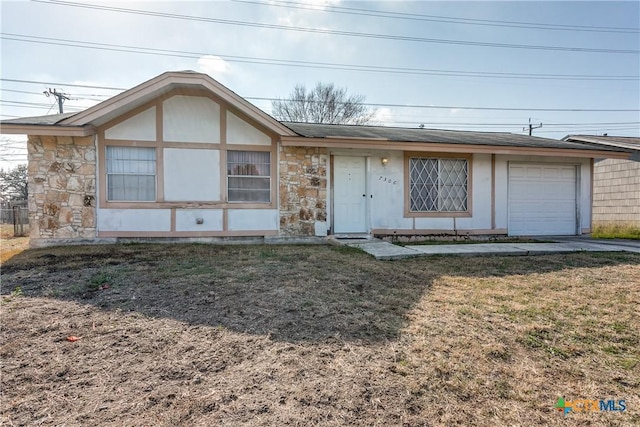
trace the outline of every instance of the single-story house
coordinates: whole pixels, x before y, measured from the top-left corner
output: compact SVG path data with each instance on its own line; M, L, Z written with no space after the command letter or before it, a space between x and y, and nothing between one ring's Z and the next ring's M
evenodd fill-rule
M577 235L590 232L594 157L625 159L630 155L623 149L504 133L478 132L279 122L207 75L193 72L167 72L79 113L7 120L0 123L2 133L28 134L30 232L33 246L91 241L145 238L190 238L209 239L250 236L279 239L287 236L476 234L481 235Z
M630 150L631 154L628 160L607 158L596 158L594 163L593 180L593 224L630 226L640 228L640 138L635 137L576 135L568 135L562 140L572 142L577 142L599 147L604 146Z

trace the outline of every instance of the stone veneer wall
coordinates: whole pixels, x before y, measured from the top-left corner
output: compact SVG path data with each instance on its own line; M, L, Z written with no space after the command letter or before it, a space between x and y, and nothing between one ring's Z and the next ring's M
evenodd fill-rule
M326 148L286 147L280 147L279 160L279 185L280 233L284 235L305 236L313 236L315 232L315 222L327 222L327 170L328 152Z
M28 140L28 180L29 202L30 237L34 239L91 239L96 237L95 207L96 203L96 151L92 136L80 137L30 136Z

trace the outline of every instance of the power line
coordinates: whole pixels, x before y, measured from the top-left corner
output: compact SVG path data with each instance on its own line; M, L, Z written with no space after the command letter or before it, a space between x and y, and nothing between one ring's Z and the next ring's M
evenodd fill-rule
M21 101L17 101L0 99L0 103L7 104L16 104L23 105L36 106L40 106L49 108L51 106L50 104L42 103L29 102Z
M640 109L597 109L575 108L537 108L507 107L492 107L470 106L454 106L432 105L407 104L385 103L362 103L366 106L381 107L412 108L427 109L447 109L470 110L505 111L537 111L560 112L638 112ZM292 101L287 99L263 97L251 97L247 96L243 98L248 100L271 101ZM0 102L36 105L47 105L33 103L14 101L8 101L0 100ZM22 80L22 82L36 83L40 84L44 82ZM10 79L0 78L0 81L18 81L15 79ZM55 83L64 86L64 83ZM103 86L102 89L109 89ZM92 86L83 86L89 88Z
M640 109L595 109L573 108L533 108L511 107L492 107L458 106L425 105L413 104L379 103L362 103L367 106L382 107L411 108L436 109L455 109L478 110L527 111L573 112L638 112ZM57 85L61 86L80 87L94 89L98 89L122 91L127 89L114 87L72 84L57 82L50 82L30 80L24 80L5 78L0 78L0 81L14 82L31 84ZM255 97L245 96L244 99L262 101L291 101L287 99L267 97ZM47 104L39 104L5 100L0 100L0 102L8 102L24 104L39 105L47 106Z
M373 33L366 33L318 28L314 28L261 23L184 15L169 13L91 4L84 4L66 1L53 1L31 0L40 3L83 8L122 13L177 19L200 22L206 22L247 27L271 29L319 34L338 35L343 36L365 38L442 44L500 48L541 50L595 53L628 54L640 54L640 50L626 49L612 49L558 46L530 45L463 40L443 39Z
M19 83L38 84L53 85L73 87L89 88L94 89L112 90L117 91L124 91L128 89L124 88L120 88L100 86L75 84L65 83L47 82L28 80L22 80L16 79L0 78L0 81L3 81Z
M361 103L366 106L383 107L410 108L433 109L446 109L469 110L509 111L538 111L561 112L635 112L640 111L640 109L594 109L572 108L530 108L508 107L487 107L465 106L453 106L431 105L401 104L385 103ZM261 97L243 97L249 100L274 101L293 101L295 100Z
M420 21L461 24L500 27L565 31L598 32L623 33L640 33L640 28L586 26L576 25L521 22L513 21L495 20L475 19L411 13L405 13L358 8L337 6L328 4L323 7L322 11L352 15L369 16L396 19ZM317 6L308 4L289 1L270 0L269 3L247 0L230 0L238 3L242 3L298 9L320 11Z
M635 81L640 80L640 75L593 75L577 74L567 75L532 73L516 73L452 70L438 69L422 69L403 67L388 67L365 65L288 60L269 58L223 55L201 52L193 52L123 45L91 42L8 33L0 33L2 39L16 41L81 48L132 53L200 59L204 56L215 56L229 62L248 63L294 67L317 68L351 71L359 71L383 73L445 76L454 77L471 77L503 79L552 80L577 80L614 81Z
M49 108L52 105L44 103L39 103L20 101L6 100L0 99L0 103L7 104L17 104L21 105L38 106Z
M45 109L50 110L56 103L50 105L42 103L34 103L30 102L16 101L0 100L0 104L9 107L26 108L30 108ZM71 106L70 108L76 111L81 111L82 107Z
M42 93L40 92L35 92L16 90L8 89L4 88L0 88L0 91L17 93L28 94L38 95L42 95Z
M99 102L103 101L102 99L90 98L90 96L108 97L112 95L90 94L68 94L76 100L80 99L87 100L97 101ZM16 90L3 88L0 88L0 91L7 92L27 94L34 95L42 95L42 92L36 92Z

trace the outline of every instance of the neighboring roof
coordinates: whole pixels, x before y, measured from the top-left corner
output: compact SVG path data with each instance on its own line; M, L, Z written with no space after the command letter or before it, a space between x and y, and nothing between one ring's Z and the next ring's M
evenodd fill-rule
M404 128L375 126L320 124L285 122L282 123L300 135L309 138L320 138L331 139L335 138L350 139L364 139L394 142L415 142L441 144L463 144L505 147L518 147L563 149L592 150L593 146L586 144L510 133L444 130L413 128ZM619 152L623 150L611 147L598 147L600 151Z
M621 148L631 152L630 160L640 161L640 137L634 137L611 136L605 135L601 136L583 135L568 135L562 139L566 141L579 142L589 144L592 146L605 147L612 147Z

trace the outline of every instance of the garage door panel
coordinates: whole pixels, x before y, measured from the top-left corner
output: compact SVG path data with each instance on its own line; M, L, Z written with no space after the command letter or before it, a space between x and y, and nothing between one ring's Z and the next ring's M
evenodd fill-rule
M576 168L572 165L511 164L509 168L509 219L508 230L510 235L572 235L576 233Z
M543 176L543 169L541 168L537 168L531 167L533 168L525 168L525 173L524 175L527 179L532 178L539 178Z

